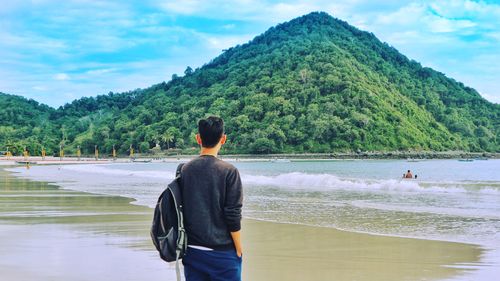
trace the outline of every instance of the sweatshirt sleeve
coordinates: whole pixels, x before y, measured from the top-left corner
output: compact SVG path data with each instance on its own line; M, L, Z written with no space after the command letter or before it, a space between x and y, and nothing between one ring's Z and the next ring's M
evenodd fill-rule
M240 177L238 170L235 168L228 173L226 180L226 196L224 210L225 221L230 232L235 232L241 229L242 208L243 198L242 185Z

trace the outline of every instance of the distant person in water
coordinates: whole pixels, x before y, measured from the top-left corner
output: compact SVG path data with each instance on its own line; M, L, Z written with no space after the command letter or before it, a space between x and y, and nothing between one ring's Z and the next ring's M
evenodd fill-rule
M410 179L414 178L413 177L413 176L410 170L408 170L405 176L405 178Z
M417 175L415 175L415 179L417 179Z

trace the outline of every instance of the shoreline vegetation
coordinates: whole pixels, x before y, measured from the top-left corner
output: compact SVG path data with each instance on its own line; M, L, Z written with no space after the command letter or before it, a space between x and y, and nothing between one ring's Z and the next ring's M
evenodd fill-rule
M479 160L500 159L500 153L496 153L453 151L439 152L435 151L409 152L398 151L386 152L332 153L308 153L286 154L224 154L223 151L219 154L219 158L232 161L274 161L279 160L302 161L313 160L317 161L324 160L382 160L386 159L394 160L396 159L412 161L417 161L435 159ZM0 165L29 164L57 164L94 164L136 162L161 162L180 161L190 159L198 155L198 153L183 154L174 152L164 152L166 153L148 154L135 154L133 158L122 155L115 158L109 156L94 158L96 157L84 156L78 157L69 155L62 158L50 156L45 157L37 156L30 156L26 157L22 156L0 156Z
M158 278L174 281L173 267L167 266L156 256L148 236L152 209L132 204L129 198L81 192L61 188L55 184L15 177L11 172L0 169L0 177L3 183L0 188L0 204L0 267L6 279L33 278L28 280L97 280L132 280ZM437 280L453 278L474 271L480 266L484 249L476 245L452 242L383 236L345 231L330 228L261 221L243 218L245 252L243 274L245 280L325 280L335 276L336 280L382 281L411 280ZM57 259L41 258L40 253L49 256L57 256ZM120 263L109 263L109 259L118 259ZM308 247L296 247L297 241Z

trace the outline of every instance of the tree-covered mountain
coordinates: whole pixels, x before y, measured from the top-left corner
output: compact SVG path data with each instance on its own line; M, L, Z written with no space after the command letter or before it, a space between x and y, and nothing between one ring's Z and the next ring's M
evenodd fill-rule
M0 151L4 151L8 148L13 151L18 153L24 149L24 146L29 146L33 151L37 149L40 154L42 144L48 147L54 147L58 145L60 140L58 134L58 130L54 123L49 118L56 110L46 105L40 104L33 100L29 100L18 96L5 94L0 92Z
M79 99L56 110L17 97L5 96L23 109L16 109L23 117L19 120L11 113L4 113L5 107L0 110L0 143L23 142L36 151L35 144L54 152L62 139L70 150L79 145L89 154L97 143L101 151L110 152L114 144L121 153L126 153L130 145L144 152L158 143L163 147L189 148L195 145L196 120L212 114L224 117L229 141L225 147L225 153L254 153L407 150L431 150L500 151L500 105L487 102L475 90L405 57L392 47L378 40L373 34L362 31L325 13L315 12L271 28L248 43L231 48L199 69L193 70L188 67L182 77L174 75L168 83L163 82L144 90ZM29 133L40 127L44 136L33 138ZM33 112L40 112L33 121L28 120ZM20 123L25 132L18 133Z

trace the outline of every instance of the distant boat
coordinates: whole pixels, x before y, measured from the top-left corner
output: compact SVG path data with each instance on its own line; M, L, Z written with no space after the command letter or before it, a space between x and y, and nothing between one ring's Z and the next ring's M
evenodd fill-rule
M478 158L474 158L474 160L487 160L490 158L486 157L476 157Z
M30 164L37 164L37 162L27 161L16 161L17 164L29 165Z
M407 161L408 162L420 162L420 160L408 158Z
M152 159L135 159L131 162L138 163L148 163L152 162Z
M472 162L475 160L473 159L460 159L457 161L464 162Z

